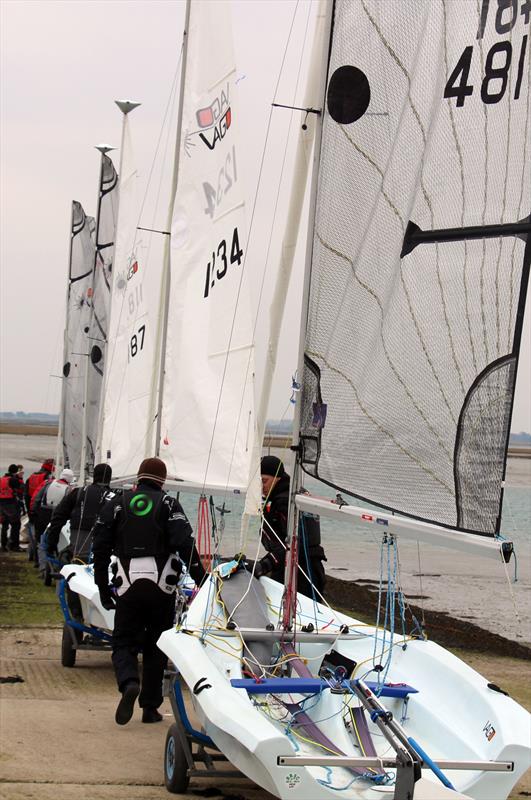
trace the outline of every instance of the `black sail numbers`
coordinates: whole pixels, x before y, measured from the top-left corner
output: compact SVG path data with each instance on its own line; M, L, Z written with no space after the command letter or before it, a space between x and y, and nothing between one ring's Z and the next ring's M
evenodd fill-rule
M215 251L212 251L212 256L206 267L206 273L204 291L204 298L208 297L210 292L215 286L216 280L220 280L224 278L228 271L230 266L235 264L240 266L243 258L243 250L241 246L237 227L234 227L231 240L224 239L219 243Z

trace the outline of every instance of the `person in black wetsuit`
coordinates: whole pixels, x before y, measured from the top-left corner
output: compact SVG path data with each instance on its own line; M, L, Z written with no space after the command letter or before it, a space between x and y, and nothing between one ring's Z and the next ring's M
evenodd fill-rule
M255 565L255 577L265 575L280 582L284 581L289 498L290 492L290 477L285 471L282 461L274 456L264 456L261 461L262 491L264 500L261 536L262 544L267 552ZM311 583L321 594L325 584L325 574L323 564L327 559L321 544L319 518L305 512L300 515L299 528L299 566L310 579L309 581L299 568L297 576L297 592L313 598Z
M108 490L112 474L110 465L104 463L95 465L93 475L93 483L89 485L75 488L65 496L54 510L47 532L47 556L56 556L61 529L70 520L70 543L65 552L61 554L61 558L66 564L76 558L87 562L92 545L91 532L104 497Z
M179 503L162 490L166 477L166 466L159 458L147 458L141 464L138 471L138 482L134 490L111 491L98 516L93 531L94 574L103 607L109 609L116 607L112 644L112 657L118 688L122 695L115 714L116 723L123 725L130 721L137 696L143 713L141 722L150 723L161 721L162 717L157 710L163 701L162 684L167 658L156 644L162 632L172 627L175 613L175 591L180 571L178 555L187 566L193 579L199 586L205 574L192 535L192 529ZM109 586L109 562L112 554L117 556L117 567L113 583L115 591ZM139 648L143 653L142 685L140 690L138 659Z

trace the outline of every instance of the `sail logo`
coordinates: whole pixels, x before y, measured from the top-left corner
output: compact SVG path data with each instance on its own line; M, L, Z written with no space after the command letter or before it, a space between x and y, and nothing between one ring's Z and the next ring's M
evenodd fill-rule
M223 139L231 126L232 118L229 95L229 83L227 83L226 88L222 89L219 95L214 99L210 105L196 110L195 115L196 121L199 128L196 132L209 150L214 150L217 143Z
M488 721L485 725L483 729L486 738L489 742L493 739L496 734L496 731L490 721Z
M127 281L131 280L136 273L138 272L139 268L139 266L137 261L136 258L129 268L127 274Z

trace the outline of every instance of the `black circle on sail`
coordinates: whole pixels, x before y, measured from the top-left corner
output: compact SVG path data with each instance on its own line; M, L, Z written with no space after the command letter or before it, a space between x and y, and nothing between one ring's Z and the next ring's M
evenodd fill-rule
M70 373L71 366L70 362L66 362L63 367L63 375L64 377L68 377Z
M339 124L349 124L358 120L366 111L370 102L370 86L366 76L359 68L349 65L344 65L335 70L329 81L327 95L327 105L330 116Z
M94 365L100 362L101 359L103 354L102 351L99 346L95 345L94 345L91 350L90 356L91 362Z

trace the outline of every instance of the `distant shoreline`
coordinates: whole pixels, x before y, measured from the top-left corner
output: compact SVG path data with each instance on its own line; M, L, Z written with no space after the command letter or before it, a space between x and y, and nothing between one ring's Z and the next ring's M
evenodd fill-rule
M0 434L6 434L26 436L27 435L37 435L57 437L58 433L58 425L54 423L46 423L40 422L36 423L15 421L11 422L2 421L0 424ZM291 441L291 436L269 434L265 434L263 445L264 448L283 449L289 448ZM531 446L525 445L510 445L508 451L508 456L515 458L531 458Z

